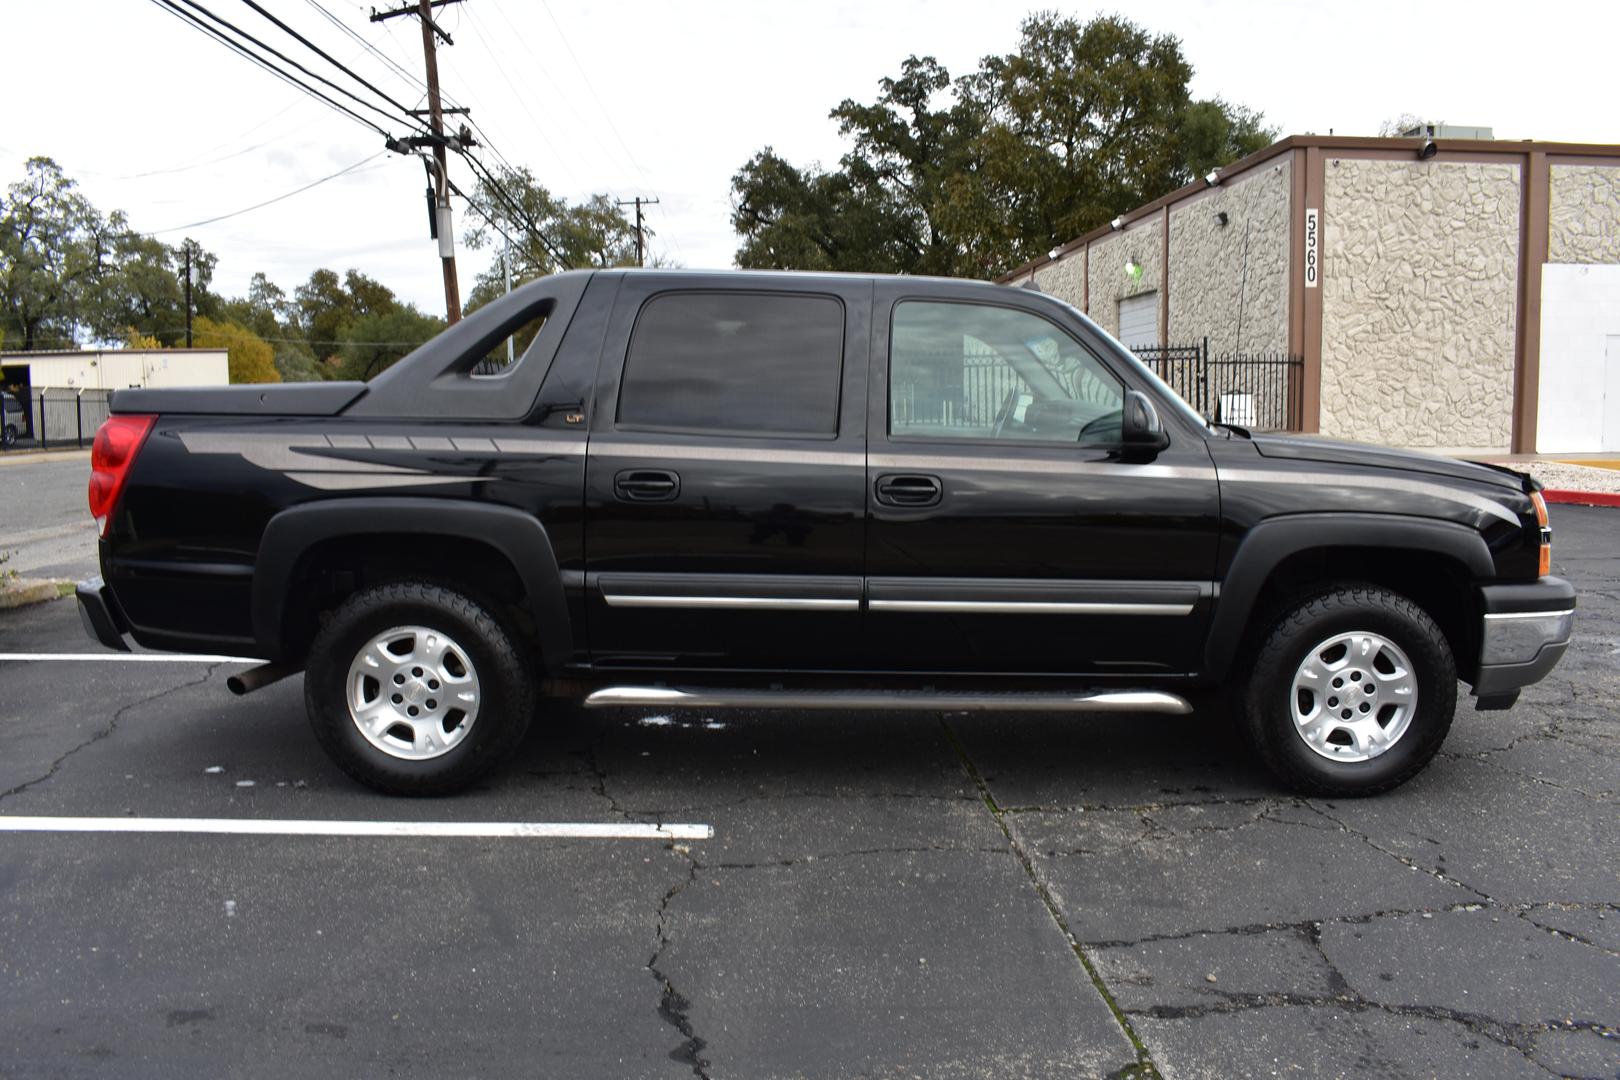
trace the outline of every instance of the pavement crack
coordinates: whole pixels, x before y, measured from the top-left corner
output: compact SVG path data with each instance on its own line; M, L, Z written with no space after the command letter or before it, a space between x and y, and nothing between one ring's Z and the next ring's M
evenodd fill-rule
M1427 874L1439 881L1471 893L1486 903L1496 904L1495 899L1485 892L1466 883L1437 868L1423 865L1409 856L1380 845L1366 832L1353 828L1313 800L1306 799L1299 802L1301 806L1312 811L1348 835L1355 837L1372 849L1393 859L1407 867Z
M670 1059L688 1066L694 1076L704 1080L709 1080L709 1061L702 1057L707 1042L696 1034L689 1015L690 1001L678 991L673 982L659 965L663 954L670 942L668 931L668 910L675 897L696 880L699 865L685 844L670 844L670 850L686 862L688 872L665 892L659 903L655 920L656 948L645 966L661 988L657 1010L659 1017L682 1035L683 1040L669 1055Z
M611 812L627 820L632 820L632 814L621 806L616 799L607 789L607 774L600 762L596 749L596 741L593 739L578 753L583 759L592 776L592 788L595 794L607 802Z
M1000 846L982 847L965 847L942 845L918 845L865 848L807 854L796 857L748 862L723 862L701 865L702 870L743 870L789 868L816 862L842 858L894 855L942 853L969 854L1009 854L1010 848Z
M106 725L95 732L88 738L72 747L54 759L44 773L0 793L0 800L8 799L52 779L68 760L89 747L113 735L125 714L131 710L152 703L172 694L207 682L221 663L209 663L200 677L168 687L120 707L112 715Z
M1007 841L1008 848L1020 865L1039 899L1089 977L1094 988L1107 1006L1137 1054L1137 1061L1116 1072L1115 1076L1129 1076L1146 1080L1159 1080L1161 1075L1148 1049L1071 929L1055 898L1037 874L1032 859L1012 833L1005 819L1005 811L998 806L982 774L951 727L947 718L942 716L941 725L947 742L957 755L965 773L978 791L993 820Z

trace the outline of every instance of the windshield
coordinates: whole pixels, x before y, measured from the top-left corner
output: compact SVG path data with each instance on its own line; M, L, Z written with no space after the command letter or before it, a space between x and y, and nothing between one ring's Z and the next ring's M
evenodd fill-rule
M1088 326L1117 357L1145 382L1157 389L1164 399L1170 402L1188 421L1205 430L1214 430L1211 422L1190 405L1150 368L1114 337L1089 318L1086 314L1060 298L1052 297Z

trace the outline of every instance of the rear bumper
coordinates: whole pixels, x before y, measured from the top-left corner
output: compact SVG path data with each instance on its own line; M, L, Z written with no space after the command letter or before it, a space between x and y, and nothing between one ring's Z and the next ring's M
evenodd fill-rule
M107 589L100 576L79 583L76 587L76 597L81 620L88 635L105 646L121 651L131 651L124 638L124 630L109 599Z
M1479 674L1472 691L1476 696L1485 697L1509 693L1543 679L1556 665L1568 647L1572 633L1576 594L1569 582L1555 577L1544 577L1530 584L1481 587L1483 618Z

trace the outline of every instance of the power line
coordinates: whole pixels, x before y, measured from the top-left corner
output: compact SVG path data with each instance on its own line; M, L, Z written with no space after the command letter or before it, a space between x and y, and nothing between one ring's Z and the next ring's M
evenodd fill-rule
M158 235L196 228L238 216L284 200L351 172L385 155L388 151L383 150L333 173L327 175L293 190L256 204L234 211L184 225L152 231L149 235Z
M484 182L486 188L521 220L517 221L547 252L565 270L573 268L571 264L556 246L550 241L521 204L489 170L483 163L470 153L463 153L465 158Z
M409 117L411 111L405 106L312 42L279 18L265 9L255 0L242 0L245 4L327 61Z
M389 132L377 124L304 82L221 33L182 9L172 0L149 0L154 4L188 25L219 42L294 88L322 101L386 138L391 137Z
M358 43L366 50L375 56L391 69L425 93L427 85L412 73L333 14L317 0L306 1L341 31Z
M588 73L572 48L566 34L545 0L540 0L540 6L555 27L559 37L607 124L633 168L641 175L643 182L647 181L646 173L634 156L613 121L611 113L606 109L596 91Z
M396 118L386 110L354 93L350 90L315 72L227 20L222 18L194 0L180 0L181 3L200 12L210 20L295 68L306 75L318 81L392 122ZM408 113L404 113L405 123L414 123ZM353 76L353 72L344 67L346 72ZM335 65L342 67L337 61L331 60ZM298 36L289 27L288 32ZM387 100L393 102L385 95L381 95ZM328 56L322 51L321 56ZM251 4L253 0L245 0Z

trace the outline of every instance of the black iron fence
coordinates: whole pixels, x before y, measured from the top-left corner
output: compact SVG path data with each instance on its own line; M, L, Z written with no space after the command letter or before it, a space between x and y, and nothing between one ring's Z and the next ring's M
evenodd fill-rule
M90 445L98 428L109 416L109 401L112 391L103 389L35 388L27 391L21 398L6 394L3 438L0 442L8 448L44 449L67 446L85 447Z
M1280 351L1234 351L1211 353L1207 337L1195 344L1157 347L1136 347L1131 350L1194 409L1209 418L1256 430L1296 431L1300 430L1303 358Z

